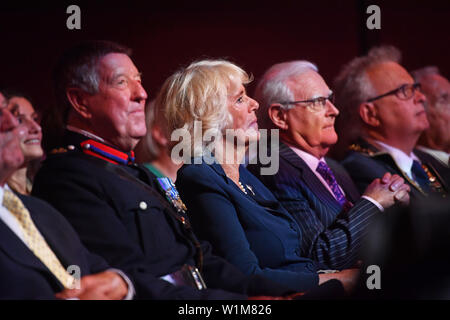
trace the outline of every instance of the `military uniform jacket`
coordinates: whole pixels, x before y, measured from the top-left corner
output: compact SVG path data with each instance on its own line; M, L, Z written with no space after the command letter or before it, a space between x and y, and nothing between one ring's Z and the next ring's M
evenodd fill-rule
M185 231L183 224L173 214L175 210L163 204L165 198L156 196L138 184L126 180L101 166L108 161L84 153L79 147L81 142L87 137L71 132L66 132L65 140L67 148L62 148L47 158L35 179L34 194L48 201L64 214L79 234L84 244L92 251L102 256L114 267L120 268L129 274L135 285L137 298L152 299L240 299L250 295L284 295L290 291L261 277L248 277L224 260L211 254L211 249L208 243L202 241L203 263L202 273L209 290L200 290L187 286L176 286L158 278L181 269L184 264L195 265L197 250ZM142 166L133 166L117 165L128 171L144 183L157 190L155 176Z
M411 190L410 197L412 202L417 200L426 198L427 196L414 181L413 181L399 168L390 154L380 151L374 146L363 140L359 140L358 142L350 146L350 152L342 162L343 165L348 171L360 192L363 192L368 185L376 178L381 178L387 172L401 176L409 185ZM429 168L431 186L436 186L432 195L440 197L447 197L449 192L450 180L450 169L439 162L430 155L417 149L413 149L414 154Z

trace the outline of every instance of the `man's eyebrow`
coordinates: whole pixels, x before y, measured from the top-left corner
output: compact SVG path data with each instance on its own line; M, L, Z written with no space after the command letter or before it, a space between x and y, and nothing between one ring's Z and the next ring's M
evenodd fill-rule
M114 80L122 76L124 76L128 77L128 75L123 72L120 72L113 74L111 78L113 80ZM138 72L133 78L137 78L141 79L143 75L143 73L142 72Z

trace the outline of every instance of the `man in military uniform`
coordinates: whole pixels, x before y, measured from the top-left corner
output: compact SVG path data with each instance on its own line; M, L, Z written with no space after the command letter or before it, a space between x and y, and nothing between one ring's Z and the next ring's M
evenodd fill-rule
M342 109L340 122L348 125L343 128L344 134L350 122L353 128L347 131L355 133L353 137L347 137L348 141L360 137L349 146L351 151L343 162L355 182L362 192L374 178L379 178L387 171L401 175L411 186L411 200L424 198L432 195L444 197L449 193L449 181L444 180L448 170L429 155L415 148L418 139L421 134L429 125L424 107L425 97L420 90L420 84L414 82L413 78L400 64L400 52L391 46L371 49L367 56L355 58L345 66L336 80L335 84L337 103Z
M48 201L61 211L76 229L85 245L92 251L104 257L110 264L127 272L135 283L137 298L158 299L240 299L256 295L280 296L293 292L288 288L281 287L259 276L247 277L224 260L211 254L211 247L206 243L199 243L192 231L182 203L174 186L166 179L157 179L150 171L134 163L133 149L139 140L146 132L144 107L147 95L141 84L140 74L130 58L129 50L110 42L94 42L80 45L65 53L55 69L56 92L66 125L63 143L50 154L35 178L34 194Z

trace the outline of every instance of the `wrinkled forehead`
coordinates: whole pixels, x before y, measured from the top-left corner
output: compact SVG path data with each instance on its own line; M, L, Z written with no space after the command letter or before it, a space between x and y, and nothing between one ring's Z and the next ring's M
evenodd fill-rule
M412 77L402 66L395 62L381 62L370 67L365 71L372 85L379 95L380 94L395 89L399 87L404 84L411 84L415 82Z
M450 94L450 82L444 77L440 75L436 74L432 74L432 75L425 76L421 81L421 83L423 90L428 92L428 91L432 93L439 94L445 92L449 92Z
M287 87L289 87L295 98L295 100L305 100L323 96L327 96L332 92L329 88L322 77L316 72L312 70L293 76L286 80Z
M244 75L240 74L236 72L237 73L232 73L228 74L227 78L228 84L227 82L228 95L233 95L240 91L244 85L247 79L244 79Z
M99 74L101 78L109 78L115 76L119 74L125 74L130 76L134 76L139 75L139 72L131 59L128 55L121 53L109 53L101 58L99 61L98 68Z

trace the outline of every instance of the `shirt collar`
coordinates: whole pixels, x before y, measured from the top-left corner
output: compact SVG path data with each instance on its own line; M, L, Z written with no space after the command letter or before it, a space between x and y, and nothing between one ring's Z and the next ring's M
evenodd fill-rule
M304 161L313 172L315 172L317 168L320 161L326 162L324 158L325 157L323 157L319 159L312 155L288 143L284 142L286 144Z
M103 143L107 143L104 139L92 133L87 131L70 125L66 125L66 129L70 131L78 133L92 139L99 141Z
M397 148L377 140L372 141L376 146L390 154L399 168L403 171L408 174L408 176L412 178L411 168L414 160L420 161L416 155L412 152L408 155L401 150Z
M13 192L10 187L9 187L7 183L5 183L4 186L0 186L0 205L3 206L3 202L4 190L6 189Z

